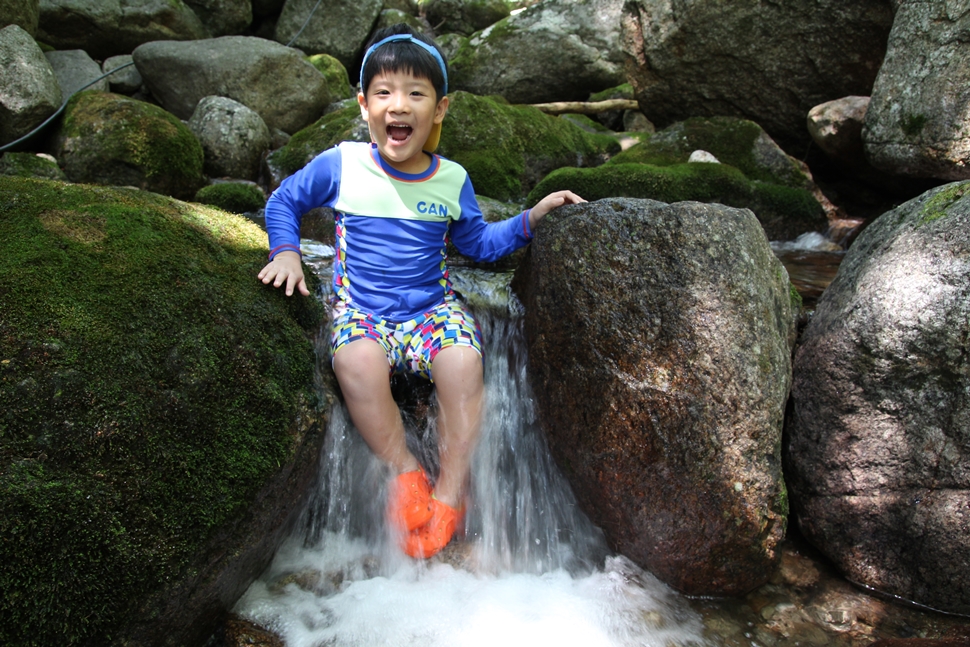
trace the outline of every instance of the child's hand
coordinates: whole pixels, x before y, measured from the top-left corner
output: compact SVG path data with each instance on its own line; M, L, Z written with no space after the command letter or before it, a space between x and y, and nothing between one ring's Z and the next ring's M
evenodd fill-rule
M538 202L529 212L529 224L530 230L533 230L539 222L547 213L556 208L565 204L576 204L586 202L584 199L568 190L564 190L550 194Z
M259 273L257 278L265 284L272 282L274 287L278 288L286 282L285 292L286 296L292 296L295 286L302 295L306 296L310 294L306 284L301 262L301 258L299 254L293 251L284 251L277 254Z

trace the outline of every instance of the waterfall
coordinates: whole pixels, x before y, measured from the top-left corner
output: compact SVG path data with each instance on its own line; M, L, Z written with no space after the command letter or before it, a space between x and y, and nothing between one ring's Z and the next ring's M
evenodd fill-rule
M527 374L521 308L508 291L509 276L466 269L452 273L456 289L466 298L481 327L485 344L485 409L481 437L473 461L464 537L455 540L438 556L428 561L408 559L397 547L382 518L388 474L356 433L342 405L332 412L317 491L294 532L266 571L237 604L236 612L279 634L290 647L399 645L403 646L470 645L694 646L705 645L701 621L685 600L623 557L611 554L600 531L580 511L569 487L552 462L536 421ZM405 407L405 424L411 449L433 473L437 469L433 404L428 415L414 415Z

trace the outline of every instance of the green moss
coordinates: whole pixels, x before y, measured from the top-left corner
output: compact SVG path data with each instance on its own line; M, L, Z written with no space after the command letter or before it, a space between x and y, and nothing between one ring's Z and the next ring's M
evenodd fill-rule
M611 133L610 129L586 115L582 114L575 114L572 113L560 115L559 118L566 120L578 126L587 132L602 133Z
M120 95L97 91L87 91L75 95L67 105L58 140L65 142L64 149L72 152L63 159L67 173L72 181L96 182L106 178L114 184L132 184L141 188L189 199L203 182L203 150L198 140L187 127L173 115L157 106Z
M951 205L970 193L970 182L961 182L952 184L941 188L931 195L921 209L919 221L920 225L928 223L946 216Z
M615 164L642 163L664 166L686 162L693 151L700 149L710 152L721 162L739 169L747 178L795 188L804 188L807 178L793 161L778 159L782 163L767 165L757 154L756 142L763 134L763 130L756 123L743 119L724 117L688 119L655 134L648 140L615 156L610 162Z
M197 550L218 530L239 522L263 483L296 449L293 420L302 403L313 402L314 351L308 334L319 326L320 306L314 299L288 299L253 278L266 257L265 233L242 217L144 192L0 176L0 504L0 586L5 593L0 603L0 644L24 646L103 644L149 594L178 579Z
M339 60L327 54L315 54L308 58L309 62L323 75L326 80L331 102L351 98L356 95L351 87L347 70Z
M529 106L515 106L491 97L482 97L459 91L451 94L448 114L445 120L438 153L459 163L468 171L477 193L500 200L519 200L545 173L563 166L595 163L620 150L619 142L612 136L588 133L566 120L555 118ZM280 180L300 169L322 151L344 140L370 141L358 107L350 106L327 115L311 126L294 134L287 146L271 154L268 163Z
M626 83L615 87L595 93L590 95L589 101L594 102L603 101L611 99L635 99L634 89L630 83Z
M312 125L299 131L292 136L287 145L269 155L267 162L281 181L304 166L321 152L345 140L368 141L361 138L361 127L366 135L366 126L362 121L359 107L353 105L327 114Z
M567 188L590 200L612 197L648 198L668 203L691 200L752 209L762 222L781 219L795 224L795 228L803 232L807 230L805 223L816 223L825 216L821 207L807 190L749 181L738 169L722 164L691 163L668 166L656 166L645 164L610 164L591 169L563 168L551 173L534 188L527 198L527 204L535 204L543 195Z
M265 206L266 199L261 189L255 185L235 182L222 182L204 187L197 192L194 201L200 203L217 207L232 213L248 213L257 211Z
M793 313L800 313L803 306L803 299L802 297L793 284L789 283L789 292L791 308Z
M439 153L463 165L468 171L477 193L500 200L518 200L545 174L559 167L590 164L620 151L619 143L614 137L586 132L567 120L552 117L532 107L510 105L501 101L464 92L451 93L449 112L444 123Z
M703 164L683 164L661 167L644 164L610 164L591 169L565 168L553 172L537 185L527 198L527 204L532 205L548 193L565 189L571 189L589 200L613 197L649 198L669 203L687 200L716 201L732 200L734 196L750 196L750 184L741 172L727 165Z
M31 153L6 152L0 158L0 175L6 175L24 177L35 177L49 179L66 180L66 176L52 159Z
M901 120L900 127L907 136L914 137L921 133L927 122L926 116L921 114L906 114Z

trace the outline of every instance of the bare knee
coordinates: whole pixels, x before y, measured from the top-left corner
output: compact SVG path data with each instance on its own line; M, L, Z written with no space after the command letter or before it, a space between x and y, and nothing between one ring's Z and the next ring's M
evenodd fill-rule
M368 339L360 339L341 347L333 356L332 365L341 388L345 392L349 390L365 392L380 384L387 384L389 377L389 363L382 347L375 341Z

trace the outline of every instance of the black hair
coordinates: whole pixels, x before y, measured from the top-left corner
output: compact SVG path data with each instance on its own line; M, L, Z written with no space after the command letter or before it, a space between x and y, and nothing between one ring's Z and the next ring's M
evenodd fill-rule
M379 74L402 71L430 80L436 93L436 100L440 100L445 92L445 76L439 64L432 55L419 46L406 41L397 41L384 44L368 58L365 66L361 73L360 84L361 91L365 96L371 80ZM435 48L438 52L447 69L444 54L432 39L416 31L406 24L399 23L380 30L368 41L365 52L374 44L392 35L407 34Z

